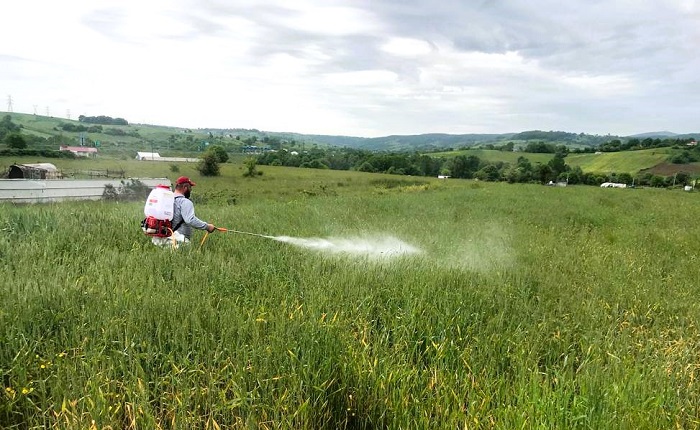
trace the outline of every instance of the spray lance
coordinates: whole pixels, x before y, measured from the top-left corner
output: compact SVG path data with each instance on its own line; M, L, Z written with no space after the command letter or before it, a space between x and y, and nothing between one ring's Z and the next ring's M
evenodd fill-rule
M275 237L273 236L247 232L230 229L222 227L215 227L215 230L220 232L227 233L235 233L253 236L271 239L275 239ZM208 237L209 233L210 232L206 232L200 243L199 248L201 248Z

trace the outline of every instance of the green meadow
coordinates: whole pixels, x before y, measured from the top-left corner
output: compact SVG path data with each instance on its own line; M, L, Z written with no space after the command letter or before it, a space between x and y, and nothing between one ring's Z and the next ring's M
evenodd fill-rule
M610 152L595 154L568 154L565 160L568 165L581 167L584 172L609 173L622 173L637 174L640 170L650 168L663 163L668 159L669 155L678 151L668 147L664 148L660 148L632 151Z
M422 250L418 255L376 259L361 255L329 254L247 234L197 232L191 245L174 250L156 248L139 230L144 202L75 202L29 205L0 204L0 428L113 429L296 429L543 428L628 429L693 428L700 427L700 315L698 274L700 234L696 226L700 203L698 193L659 189L605 189L583 186L551 187L262 166L262 176L244 179L242 165L226 163L219 178L201 178L191 165L180 165L176 174L165 164L120 160L129 177L168 177L188 174L198 183L193 192L198 216L223 227L266 235L367 241L391 235ZM55 160L64 169L85 167L86 160Z
M605 174L616 173L628 173L634 175L643 170L667 163L670 156L679 152L679 150L669 147L630 151L594 153L568 154L565 159L566 164L572 167L579 167L585 172L589 172ZM468 156L473 155L487 162L498 162L515 163L519 157L525 157L532 163L540 163L545 164L552 159L553 154L541 153L508 152L504 151L481 149L462 150L431 153L430 156L448 158L459 156ZM682 171L684 165L673 165ZM691 171L695 171L697 166L693 166Z

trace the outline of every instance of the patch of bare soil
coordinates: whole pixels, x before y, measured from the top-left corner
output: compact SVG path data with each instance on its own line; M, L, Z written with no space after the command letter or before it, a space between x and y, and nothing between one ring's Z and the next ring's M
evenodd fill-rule
M650 173L655 175L664 176L671 176L677 173L684 172L691 175L696 174L700 174L700 163L684 164L662 163L653 167L641 170L640 173Z

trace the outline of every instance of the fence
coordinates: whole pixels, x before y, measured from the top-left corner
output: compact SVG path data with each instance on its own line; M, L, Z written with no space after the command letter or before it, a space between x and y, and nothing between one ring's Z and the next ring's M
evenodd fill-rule
M160 184L171 185L171 181L166 178L134 178L126 180L101 179L89 180L44 180L6 179L0 180L0 202L5 201L21 203L53 202L71 200L98 200L103 197L106 188L121 189L128 186L128 181L137 181L150 188Z

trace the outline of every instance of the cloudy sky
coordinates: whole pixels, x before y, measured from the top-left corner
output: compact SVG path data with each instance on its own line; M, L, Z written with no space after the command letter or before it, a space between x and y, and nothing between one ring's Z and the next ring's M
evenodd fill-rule
M666 130L678 133L700 132L700 1L690 0L143 0L73 0L66 2L24 0L5 5L0 23L0 110L29 113L77 119L78 115L123 117L130 122L197 128L256 128L260 130L373 137L395 134L450 133L503 133L538 129L621 135Z

